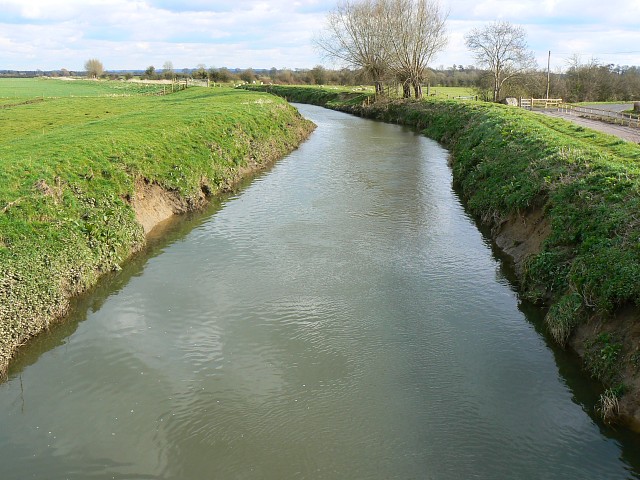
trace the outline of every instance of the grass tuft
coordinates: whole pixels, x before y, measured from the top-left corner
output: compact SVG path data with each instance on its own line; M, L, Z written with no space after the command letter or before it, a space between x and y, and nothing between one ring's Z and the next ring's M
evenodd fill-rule
M605 423L608 424L614 423L619 417L620 409L617 392L614 389L610 388L600 394L596 407L596 411Z
M578 323L581 317L581 312L583 305L581 298L575 294L571 294L562 297L552 305L545 318L545 322L549 331L558 344L565 346L573 330Z

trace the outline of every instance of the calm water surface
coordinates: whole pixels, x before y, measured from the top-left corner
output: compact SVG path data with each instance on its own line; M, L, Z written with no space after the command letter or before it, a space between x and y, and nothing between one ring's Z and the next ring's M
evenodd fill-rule
M446 152L434 142L397 126L372 122L309 106L299 108L319 126L309 141L244 190L203 215L182 221L160 244L78 304L74 319L43 336L21 355L8 381L0 386L0 479L604 479L637 478L639 443L596 424L589 414L596 390L577 373L575 362L546 345L535 310L526 315L491 248L452 190Z

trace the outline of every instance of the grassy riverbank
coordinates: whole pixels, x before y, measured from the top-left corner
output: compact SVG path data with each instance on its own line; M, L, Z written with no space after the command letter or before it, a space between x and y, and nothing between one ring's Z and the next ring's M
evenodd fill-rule
M454 181L460 186L468 208L493 230L497 243L514 258L524 295L549 307L546 322L550 332L561 345L570 343L584 359L586 368L608 388L603 397L603 413L610 415L617 410L615 402L620 399L620 416L640 420L640 198L640 146L557 119L510 107L485 103L434 100L377 102L358 93L314 92L293 87L269 87L270 91L294 101L314 103L385 121L414 126L451 149Z
M133 209L154 210L154 196L171 213L199 207L212 195L230 188L247 172L262 168L294 148L309 134L314 127L283 101L264 94L230 89L193 88L166 96L129 95L116 97L108 95L46 97L23 94L20 102L0 108L0 242L0 373L4 372L15 349L65 313L71 297L91 287L103 273L115 270L133 253L143 246L145 239L140 217L146 213Z

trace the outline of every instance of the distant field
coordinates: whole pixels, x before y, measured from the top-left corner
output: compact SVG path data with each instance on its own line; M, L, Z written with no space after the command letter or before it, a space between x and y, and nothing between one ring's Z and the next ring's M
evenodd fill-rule
M89 97L151 94L164 91L165 85L153 84L146 84L134 82L116 81L65 80L46 78L33 78L25 79L3 78L0 81L0 105L5 105L36 98L72 97Z
M435 93L437 97L442 98L451 98L461 96L475 96L476 94L472 88L464 87L450 87L432 86L430 89L430 93L433 94ZM426 89L424 89L424 93L426 94Z
M160 84L147 84L135 82L115 81L66 80L46 78L18 79L3 78L0 81L0 106L13 104L37 98L114 96L123 95L143 95L161 92L169 86ZM430 95L440 98L451 98L461 96L471 96L475 95L472 89L465 87L452 87L430 86L429 91ZM373 86L365 85L358 86L308 86L304 88L315 89L334 90L342 92L374 92ZM427 88L424 86L424 94L427 95ZM397 94L402 93L399 89Z

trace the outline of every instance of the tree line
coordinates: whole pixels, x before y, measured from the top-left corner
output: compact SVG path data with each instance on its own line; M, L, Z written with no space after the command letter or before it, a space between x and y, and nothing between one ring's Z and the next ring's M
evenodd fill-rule
M567 66L562 73L552 72L550 76L550 96L570 102L623 101L640 100L640 66L605 64L596 59L582 60L575 55L567 60ZM343 85L353 86L369 84L370 80L363 71L349 68L331 69L318 65L310 69L273 68L269 69L234 69L199 66L172 72L171 76L179 80L187 78L206 79L216 83L235 84L239 82L292 85ZM433 87L465 87L473 90L475 95L484 100L491 101L493 96L492 75L485 69L472 65L456 65L431 67L426 70L425 82ZM546 93L547 70L537 69L527 74L506 83L501 90L502 97L525 97L544 98ZM35 77L40 76L61 77L86 75L86 72L76 72L64 69L49 71L34 70L30 71L0 70L0 77ZM105 70L99 78L128 80L135 77L146 79L165 79L164 71L148 68L144 71L120 73Z

